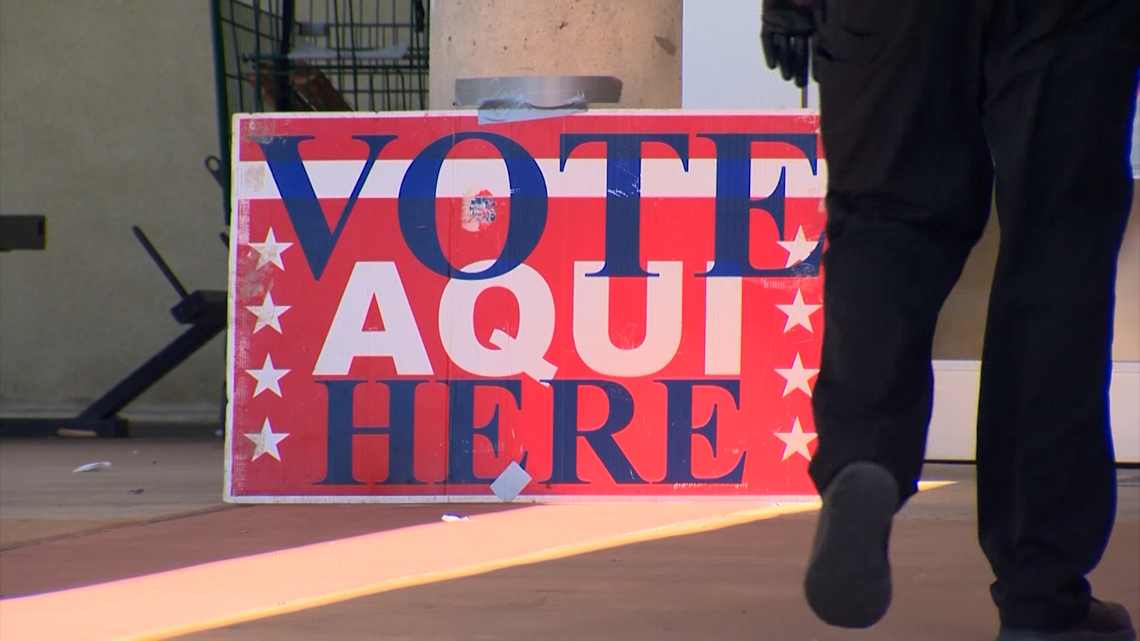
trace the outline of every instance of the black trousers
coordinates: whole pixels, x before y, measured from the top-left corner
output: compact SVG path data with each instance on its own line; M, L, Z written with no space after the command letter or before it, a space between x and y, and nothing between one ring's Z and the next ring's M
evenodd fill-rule
M1140 62L1140 0L827 0L820 37L821 127L829 174L822 363L812 399L819 445L809 470L820 492L845 464L873 460L893 471L901 487L900 506L914 493L922 464L933 393L931 344L940 309L984 227L995 197L1002 235L986 325L977 439L979 536L996 577L991 591L1005 625L1038 628L1064 625L1083 616L1090 596L1086 576L1103 554L1115 516L1115 475L1108 409L1115 271L1132 195L1129 149Z

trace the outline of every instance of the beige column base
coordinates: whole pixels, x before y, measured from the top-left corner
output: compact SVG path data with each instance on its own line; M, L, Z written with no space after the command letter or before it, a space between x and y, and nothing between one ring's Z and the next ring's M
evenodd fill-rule
M456 78L499 76L563 75L614 75L624 83L620 104L605 107L652 108L679 108L681 103L681 64L682 0L434 0L431 9L431 32L430 109L454 109Z

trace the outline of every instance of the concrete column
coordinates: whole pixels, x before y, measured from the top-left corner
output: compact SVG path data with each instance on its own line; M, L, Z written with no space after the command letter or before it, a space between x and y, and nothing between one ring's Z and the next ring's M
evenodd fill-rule
M621 103L609 107L644 108L679 108L681 104L681 62L682 0L433 0L431 10L431 32L430 109L453 109L455 79L469 77L549 75L614 75L624 82Z

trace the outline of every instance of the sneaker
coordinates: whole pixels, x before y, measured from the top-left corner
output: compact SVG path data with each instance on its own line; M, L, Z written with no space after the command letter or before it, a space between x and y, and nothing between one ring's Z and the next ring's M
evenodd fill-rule
M819 618L830 625L848 628L866 628L879 621L885 614L890 604L892 591L888 551L890 528L899 499L898 486L893 476L886 468L874 463L858 462L844 466L824 491L814 544L805 579L805 595L810 606Z
M1084 618L1072 626L1061 630L1043 631L1001 627L997 641L1135 641L1137 637L1129 616L1124 607L1119 604L1092 599L1088 612Z

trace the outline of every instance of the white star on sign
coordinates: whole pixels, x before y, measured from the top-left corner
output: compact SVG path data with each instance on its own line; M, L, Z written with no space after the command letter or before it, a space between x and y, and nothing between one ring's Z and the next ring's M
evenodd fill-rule
M815 249L819 241L808 241L805 236L802 226L800 226L793 241L777 241L782 248L789 253L785 267L790 267L808 258Z
M251 461L255 460L264 454L268 454L277 460L282 461L278 449L278 444L288 436L288 433L274 433L267 417L260 432L250 433L244 433L244 436L255 444L255 449Z
M259 269L271 263L284 271L284 266L280 254L294 243L283 243L276 240L274 232L270 227L265 241L261 243L249 243L249 246L259 254L258 262L256 268Z
M290 309L290 306L285 306L275 305L273 301L270 293L267 293L262 306L247 306L247 309L252 312L257 316L257 320L254 332L255 333L267 326L271 327L279 333L283 333L282 332L278 319L281 314Z
M785 443L785 447L781 461L785 461L793 455L798 454L802 455L807 460L811 461L811 454L807 446L811 442L816 439L817 433L804 433L801 424L797 416L790 432L786 433L775 432L774 435Z
M256 388L253 395L255 397L264 391L269 390L281 398L282 394L279 385L280 379L291 370L287 369L275 369L270 355L267 354L262 369L248 369L245 371L257 380Z
M776 372L786 379L786 383L782 396L787 396L794 390L798 389L802 391L810 397L812 395L809 380L818 374L819 369L812 369L804 368L802 362L800 355L797 353L791 368L787 369L776 368Z
M784 329L784 333L797 326L801 326L805 328L810 332L814 332L810 319L811 315L822 307L822 305L808 305L804 302L801 291L797 290L794 301L789 305L776 305L777 308L788 316Z

